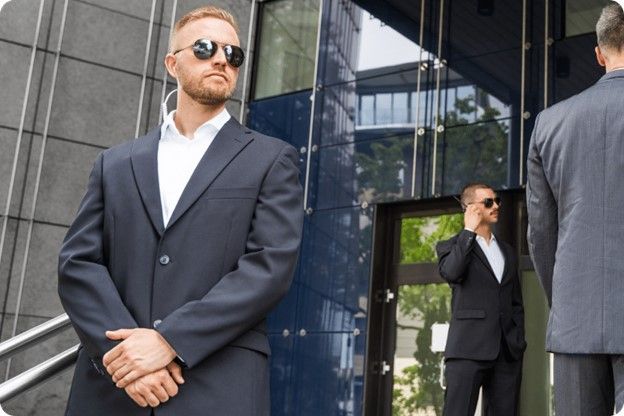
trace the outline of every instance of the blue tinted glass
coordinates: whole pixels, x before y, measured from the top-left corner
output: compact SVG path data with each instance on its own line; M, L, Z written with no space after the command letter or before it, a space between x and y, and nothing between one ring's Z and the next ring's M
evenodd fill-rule
M363 414L363 396L365 345L365 332L355 336L351 333L336 333L332 334L308 334L304 337L298 336L295 342L295 351L293 363L293 380L297 394L295 401L295 410L293 415L302 416L337 415L349 415L358 416ZM311 387L315 393L310 394Z
M413 152L413 129L396 129L396 133L387 136L374 130L359 132L362 136L362 140L355 143L337 146L320 147L318 157L318 186L316 198L316 207L322 209L357 205L365 201L369 203L403 199L410 196Z
M306 218L303 243L301 250L301 287L299 293L299 307L297 313L297 327L315 331L338 331L353 330L356 326L356 319L365 319L369 285L372 233L372 208L363 209L356 207L336 210L318 210ZM358 329L364 330L365 326Z
M281 335L269 335L269 342L271 347L270 368L270 377L271 411L271 415L294 415L294 398L295 394L294 385L292 378L293 366L293 355L294 351L295 335L292 333L285 337Z

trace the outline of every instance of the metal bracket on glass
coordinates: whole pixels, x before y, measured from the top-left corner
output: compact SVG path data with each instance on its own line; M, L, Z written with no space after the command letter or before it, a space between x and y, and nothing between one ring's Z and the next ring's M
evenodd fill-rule
M380 364L380 373L381 375L385 375L391 371L391 367L386 361L382 361Z
M307 335L307 331L306 330L302 328L301 330L300 328L299 335L299 336L304 337Z
M522 115L525 120L527 120L531 117L531 113L528 111L523 112L523 115Z
M444 132L445 128L444 125L438 125L436 129L438 133L440 133Z
M288 329L284 329L282 333L282 336L285 338L289 336L290 335L290 331Z
M369 205L367 201L363 201L361 204L361 209L365 210L366 209L370 206Z
M393 300L395 299L395 293L393 292L389 289L385 289L385 290L378 291L377 294L376 298L378 302L389 303Z
M300 153L303 154L305 154L307 152L307 148L304 146L303 145L300 149Z
M425 132L425 129L421 127L417 129L417 132L418 136L424 136Z
M313 208L309 207L305 210L305 214L309 216L313 214Z
M532 45L531 46L531 42L526 42L524 45L524 49L526 50L530 50Z

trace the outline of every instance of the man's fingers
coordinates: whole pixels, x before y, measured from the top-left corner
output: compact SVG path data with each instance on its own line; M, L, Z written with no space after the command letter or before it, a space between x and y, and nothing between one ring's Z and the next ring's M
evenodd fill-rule
M124 388L131 383L141 377L145 375L136 370L132 370L123 377L123 378L116 382L116 386L119 388Z
M168 376L164 381L162 385L169 397L173 397L177 395L178 391L178 386L174 380L174 379Z
M147 407L148 405L147 401L144 398L137 390L135 385L130 385L129 387L125 389L126 392L135 403L142 407Z
M167 367L167 369L171 375L174 381L178 384L182 384L184 383L184 379L182 376L182 371L180 366L175 363L171 362Z
M152 407L157 407L160 403L159 399L157 397L154 393L150 392L145 395L145 399L146 399L148 404Z
M134 331L131 329L117 329L119 330L111 331L106 331L105 335L110 339L113 340L127 339L132 333Z
M165 389L162 385L156 385L151 387L153 388L151 389L152 393L156 396L160 403L162 403L166 402L169 398L170 397Z
M103 364L107 367L116 359L121 355L123 351L123 347L119 344L106 353L103 357Z
M121 357L115 360L114 360L107 365L106 364L106 369L108 373L112 376L117 372L127 366L127 362L126 364L121 358ZM118 378L122 377L121 374Z
M109 367L113 367L117 361L114 361L108 368L107 366L107 370L112 376L113 381L116 383L123 379L125 376L131 372L131 369L129 365L124 365L119 368L115 370L109 370ZM119 386L119 387L123 388L131 382L126 382L123 386Z

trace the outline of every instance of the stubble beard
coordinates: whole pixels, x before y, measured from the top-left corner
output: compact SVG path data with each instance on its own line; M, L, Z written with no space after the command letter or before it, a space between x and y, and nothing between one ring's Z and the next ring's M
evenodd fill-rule
M232 97L234 88L228 88L228 86L221 87L219 86L202 86L200 82L194 81L183 84L182 87L183 91L192 99L198 103L204 105L211 105L209 106L221 105L228 101Z

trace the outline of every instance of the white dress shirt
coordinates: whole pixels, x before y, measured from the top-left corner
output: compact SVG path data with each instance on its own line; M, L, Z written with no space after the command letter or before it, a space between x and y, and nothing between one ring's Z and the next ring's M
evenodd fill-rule
M503 254L493 233L491 237L489 244L487 243L486 239L479 235L476 235L476 240L484 253L499 283L502 281L504 271L505 263L505 259Z
M157 159L158 165L158 176L162 210L163 222L166 227L177 204L187 184L198 164L219 131L231 117L225 108L220 113L197 128L193 135L193 140L180 134L175 124L174 119L175 110L167 115L161 127L161 137L159 142Z

